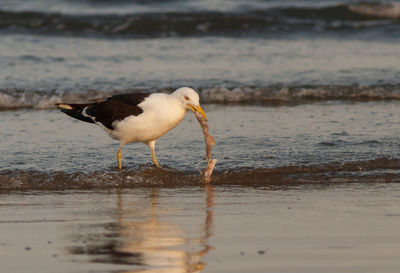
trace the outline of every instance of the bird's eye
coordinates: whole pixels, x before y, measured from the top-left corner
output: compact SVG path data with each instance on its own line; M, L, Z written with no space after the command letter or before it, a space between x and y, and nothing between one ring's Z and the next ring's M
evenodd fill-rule
M190 100L189 97L185 96L184 98L187 100Z

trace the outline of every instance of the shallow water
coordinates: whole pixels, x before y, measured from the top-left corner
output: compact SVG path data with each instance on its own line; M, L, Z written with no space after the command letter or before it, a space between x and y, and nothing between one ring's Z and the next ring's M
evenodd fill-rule
M400 223L400 207L399 184L331 184L286 185L257 187L203 187L143 188L103 191L81 191L13 193L0 196L0 263L7 272L211 272L242 272L249 269L253 272L339 272L396 272L400 266L399 255L400 238L397 227Z
M400 100L399 29L399 5L397 1L376 3L368 2L314 0L310 1L157 1L55 1L53 5L47 0L17 1L0 0L0 153L0 186L4 189L46 187L56 181L64 181L60 188L66 188L70 181L86 181L84 185L107 185L108 177L118 178L119 184L131 184L129 177L140 184L147 175L165 182L172 175L192 181L204 166L202 136L196 121L191 117L175 130L158 141L158 157L167 169L162 174L150 168L148 149L142 145L128 145L124 150L124 174L116 173L114 153L118 144L110 140L99 128L74 121L53 110L57 102L85 102L124 92L170 92L183 85L196 86L209 116L212 135L216 136L215 157L219 160L214 181L237 181L234 177L258 178L260 184L271 175L294 180L336 179L398 181L398 104ZM86 177L94 177L95 182L87 181Z
M307 181L377 181L396 182L400 180L398 150L399 144L399 101L385 102L344 103L332 102L280 107L232 106L204 105L209 120L210 131L216 140L212 156L218 160L215 171L214 183L232 184L245 183L267 184L278 178L284 181L298 182ZM123 172L117 172L115 154L119 143L111 139L99 126L74 120L58 111L49 110L41 111L25 110L2 112L1 128L8 128L1 132L0 186L5 190L18 189L74 188L113 187L117 184L124 187L151 184L179 185L182 179L190 184L198 184L199 170L206 167L204 141L199 124L190 112L179 126L158 140L156 146L158 158L165 170L153 169L149 149L143 144L127 144L123 150Z

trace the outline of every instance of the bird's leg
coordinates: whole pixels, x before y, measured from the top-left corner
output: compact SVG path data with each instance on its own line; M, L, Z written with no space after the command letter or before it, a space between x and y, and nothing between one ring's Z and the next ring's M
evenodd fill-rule
M158 162L155 151L155 140L149 142L146 144L150 147L152 154L152 160L155 166L159 168L161 168L160 164Z
M159 168L161 168L161 166L160 166L156 157L155 151L153 148L152 153L152 160L155 166Z
M123 145L121 144L116 154L118 163L118 169L121 170L122 168L121 160L122 156L122 149Z

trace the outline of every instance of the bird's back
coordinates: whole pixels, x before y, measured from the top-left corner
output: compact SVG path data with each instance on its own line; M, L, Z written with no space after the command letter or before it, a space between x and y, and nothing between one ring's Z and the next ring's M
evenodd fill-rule
M134 116L130 116L114 123L114 129L111 133L114 138L123 139L127 142L147 142L156 139L160 137L178 125L183 119L187 110L182 106L181 103L169 95L161 93L153 93L148 98L138 105L143 111L140 115Z
M183 104L173 96L162 93L154 93L152 94L142 93L127 94L115 95L101 102L84 104L58 104L62 111L70 116L83 121L95 123L104 128L110 135L110 136L123 142L147 142L158 138L179 124L183 119L187 109L181 105Z
M119 121L129 116L137 116L144 112L138 105L151 95L144 93L134 93L132 94L124 94L112 96L101 102L81 104L74 104L62 103L56 104L60 109L63 112L72 117L85 122L96 123L110 130L114 130L113 124L115 121Z
M86 109L85 114L94 119L94 121L100 123L107 128L112 130L115 129L112 124L116 121L120 121L130 116L137 116L143 113L143 109L138 105L144 101L151 94L141 93L135 93L131 94L125 94L117 95L110 97L106 100L102 102L94 104Z

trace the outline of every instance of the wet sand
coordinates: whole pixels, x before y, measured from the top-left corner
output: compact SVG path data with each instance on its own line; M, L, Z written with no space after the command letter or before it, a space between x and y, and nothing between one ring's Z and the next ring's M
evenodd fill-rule
M2 272L246 272L394 272L398 272L400 265L400 233L398 228L400 223L400 183L344 183L278 184L263 187L203 186L190 186L163 188L146 188L81 191L48 192L42 191L16 192L0 195L0 261Z

